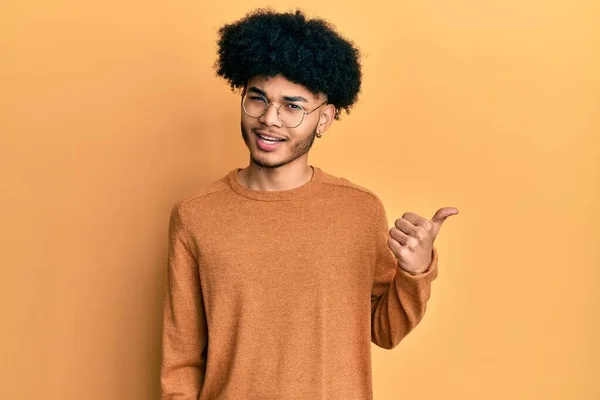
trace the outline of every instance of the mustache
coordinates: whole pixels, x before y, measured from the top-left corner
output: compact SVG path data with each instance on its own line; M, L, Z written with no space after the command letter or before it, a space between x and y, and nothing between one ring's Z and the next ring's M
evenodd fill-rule
M282 134L272 130L265 127L266 128L251 128L251 131L255 133L258 131L265 132L263 133L270 134L268 133L278 136L283 136Z

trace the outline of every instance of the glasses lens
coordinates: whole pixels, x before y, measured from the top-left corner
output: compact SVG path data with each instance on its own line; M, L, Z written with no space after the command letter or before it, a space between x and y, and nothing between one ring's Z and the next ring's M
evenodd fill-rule
M304 109L299 105L292 103L282 103L278 112L278 118L285 127L293 128L299 126L303 120L305 113ZM264 115L269 105L268 100L263 96L253 93L245 94L242 104L244 110L249 116L258 118Z
M299 105L292 103L283 103L279 110L279 118L283 125L290 128L298 126L302 122L305 113L303 108Z
M249 116L254 117L261 117L265 112L268 105L267 101L264 97L254 93L250 93L245 95L242 105L244 110Z

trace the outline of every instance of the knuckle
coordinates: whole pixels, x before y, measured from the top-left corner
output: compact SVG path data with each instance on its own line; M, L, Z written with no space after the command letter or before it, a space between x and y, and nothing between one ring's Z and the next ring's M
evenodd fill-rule
M426 236L426 231L422 228L418 228L415 233L415 236L418 241L419 241L423 240Z
M418 229L417 229L412 236L413 238L413 240L417 241L421 240L422 234L422 232Z
M412 249L417 248L420 242L418 238L411 237L407 244L408 244L408 248L409 247Z
M404 258L408 257L410 252L410 249L406 247L402 246L398 251L398 255Z
M427 220L425 220L423 224L423 227L425 231L431 231L433 227L433 225L431 221Z

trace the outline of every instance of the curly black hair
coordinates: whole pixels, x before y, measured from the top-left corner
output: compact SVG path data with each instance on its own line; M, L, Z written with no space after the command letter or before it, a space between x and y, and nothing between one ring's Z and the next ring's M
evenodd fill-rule
M322 19L307 19L302 11L279 13L267 8L261 8L247 14L244 18L233 23L224 25L219 29L218 56L214 66L218 75L227 80L232 89L245 88L248 80L255 75L274 76L280 74L289 80L305 87L314 94L321 92L327 94L329 103L336 107L335 119L339 119L340 110L345 109L346 113L350 113L350 107L356 102L361 83L360 52L350 41L341 37L330 23Z

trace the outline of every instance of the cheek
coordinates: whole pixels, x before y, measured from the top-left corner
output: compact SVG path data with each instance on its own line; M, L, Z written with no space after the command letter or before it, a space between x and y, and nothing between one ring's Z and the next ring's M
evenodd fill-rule
M254 120L253 122L249 117L242 115L241 120L241 124L244 129L248 131L250 131L254 124Z
M296 136L302 140L308 140L317 132L315 131L309 127L305 127L305 128L298 132Z

